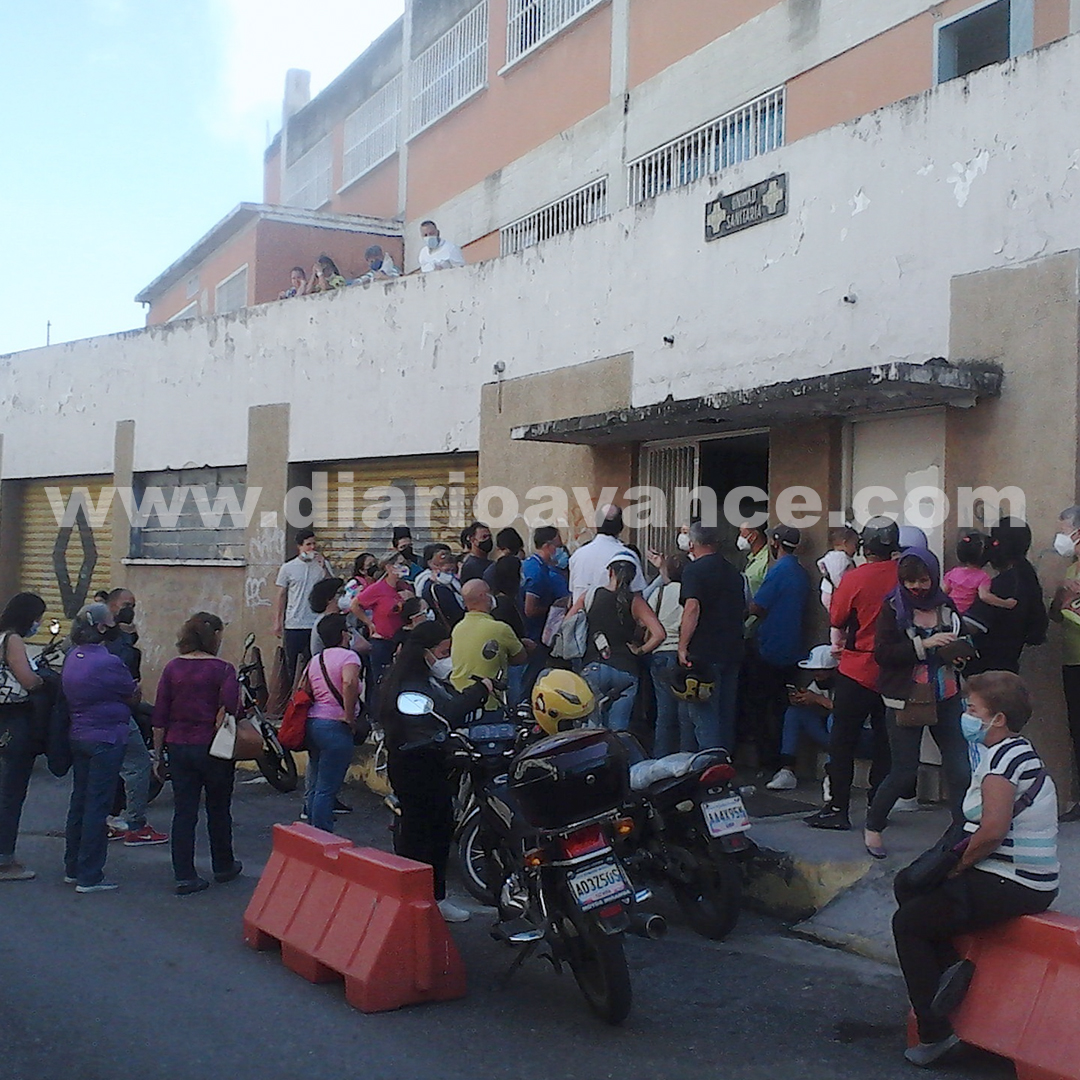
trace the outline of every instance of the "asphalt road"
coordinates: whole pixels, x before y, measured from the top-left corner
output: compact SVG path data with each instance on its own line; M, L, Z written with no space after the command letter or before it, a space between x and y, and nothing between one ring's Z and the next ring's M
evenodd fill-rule
M271 822L294 820L300 795L279 795L263 784L238 785L234 808L237 854L246 864L243 878L190 898L172 896L168 848L128 849L112 844L107 873L122 886L116 893L79 895L62 883L62 826L69 784L40 771L34 775L19 856L39 873L36 882L0 884L0 1080L168 1080L218 1076L238 1080L476 1080L601 1080L672 1080L708 1078L827 1080L886 1080L917 1075L902 1059L905 1006L902 983L891 969L794 938L781 925L747 914L727 943L711 944L676 924L664 942L627 939L635 993L634 1010L624 1027L612 1029L592 1018L570 975L557 976L545 962L532 961L505 987L498 982L514 954L488 937L489 916L452 928L469 970L469 994L461 1001L366 1017L346 1005L339 985L312 986L283 968L276 953L257 954L241 944L241 916L268 853ZM346 793L358 812L339 820L340 832L361 843L386 846L386 814L375 796L360 788ZM1013 1077L1012 1065L975 1051L965 1051L948 1070L956 1078ZM152 824L166 829L172 814L168 789L151 809Z

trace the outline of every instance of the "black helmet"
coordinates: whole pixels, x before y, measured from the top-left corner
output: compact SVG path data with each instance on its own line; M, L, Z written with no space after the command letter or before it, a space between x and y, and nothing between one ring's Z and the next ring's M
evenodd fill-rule
M884 517L875 517L866 523L861 534L862 550L867 554L887 559L900 549L899 528L896 522Z

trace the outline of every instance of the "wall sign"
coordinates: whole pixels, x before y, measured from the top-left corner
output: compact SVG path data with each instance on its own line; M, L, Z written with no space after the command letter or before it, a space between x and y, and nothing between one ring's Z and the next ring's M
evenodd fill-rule
M788 174L784 173L730 194L721 195L705 205L705 241L715 240L785 215L788 209Z

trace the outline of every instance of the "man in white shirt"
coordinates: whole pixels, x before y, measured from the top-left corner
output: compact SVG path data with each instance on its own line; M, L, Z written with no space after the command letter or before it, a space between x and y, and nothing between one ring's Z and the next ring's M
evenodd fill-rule
M286 663L286 677L291 688L299 658L307 653L312 629L322 614L312 610L309 599L312 587L318 582L330 576L330 569L324 557L318 552L314 530L305 529L298 532L295 537L297 556L282 565L275 580L280 592L274 612L274 633L283 639Z
M419 256L420 270L425 273L465 266L465 260L461 249L456 245L442 238L435 222L426 219L420 226L422 245Z
M618 539L624 527L622 510L618 506L608 505L597 510L597 536L571 554L569 565L569 587L574 601L591 588L599 588L607 585L609 578L608 565L619 555L636 564L637 570L632 586L633 591L640 592L645 590L647 583L642 570L639 557Z

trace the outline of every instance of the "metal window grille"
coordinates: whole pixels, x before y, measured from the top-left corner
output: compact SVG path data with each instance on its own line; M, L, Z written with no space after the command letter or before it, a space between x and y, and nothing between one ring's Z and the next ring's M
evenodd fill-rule
M666 553L674 551L678 528L683 522L680 518L689 509L679 506L677 496L680 488L688 493L697 487L699 480L699 456L697 444L646 446L642 448L640 463L643 485L661 490L666 497L667 505L664 520L655 520L643 528L644 536L639 538L639 545L645 550L656 550Z
M662 192L686 185L702 177L778 148L784 144L785 87L780 87L631 162L628 167L630 205L638 204Z
M397 150L398 134L398 119L401 107L402 78L396 75L346 119L344 129L343 185L348 185L388 158Z
M414 91L411 103L410 130L414 135L443 116L484 85L487 77L488 53L488 2L483 0L414 61L413 85Z
M218 284L215 290L215 314L224 314L246 306L248 301L247 278L247 267L245 266Z
M308 209L318 209L332 197L333 146L330 136L326 136L286 168L283 183L282 201L284 205Z
M501 254L505 256L522 250L555 236L591 223L608 215L608 177L603 177L503 227L500 231Z
M604 0L509 0L507 34L507 63L511 63L553 36L588 10L599 5Z

